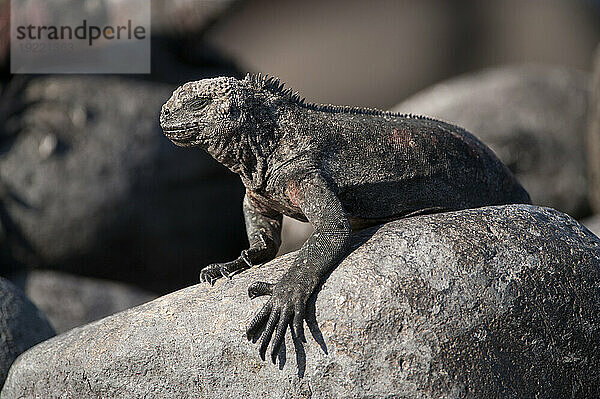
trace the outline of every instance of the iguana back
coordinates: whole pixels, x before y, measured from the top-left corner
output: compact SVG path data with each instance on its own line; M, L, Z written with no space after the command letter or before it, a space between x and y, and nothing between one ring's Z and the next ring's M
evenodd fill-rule
M345 113L332 113L304 108L304 120L298 128L282 134L286 142L303 143L294 147L292 163L289 151L282 148L273 163L280 166L278 173L290 173L280 169L290 168L294 174L299 167L318 170L332 183L332 187L352 219L391 219L426 210L454 210L510 203L530 203L530 197L507 168L498 159L491 150L462 128L428 118L384 113L380 115Z

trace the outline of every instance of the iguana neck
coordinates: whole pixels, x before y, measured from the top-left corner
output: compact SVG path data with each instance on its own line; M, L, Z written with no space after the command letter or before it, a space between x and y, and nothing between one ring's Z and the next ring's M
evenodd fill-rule
M257 191L265 187L270 157L279 142L275 120L260 120L256 118L251 118L234 131L224 133L216 132L211 140L205 147L211 156L235 173L239 175L246 188Z

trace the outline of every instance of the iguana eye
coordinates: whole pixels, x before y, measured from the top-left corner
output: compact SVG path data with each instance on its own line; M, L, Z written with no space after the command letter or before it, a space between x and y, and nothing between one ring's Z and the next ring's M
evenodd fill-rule
M235 106L231 106L228 111L230 119L238 119L241 113L240 109L239 108Z
M207 106L210 102L210 99L205 97L200 97L202 98L197 98L191 101L190 100L189 107L191 110L200 110Z

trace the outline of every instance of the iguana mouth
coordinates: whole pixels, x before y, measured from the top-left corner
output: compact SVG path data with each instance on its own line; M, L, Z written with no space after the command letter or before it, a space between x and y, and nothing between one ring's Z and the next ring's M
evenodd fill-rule
M191 138L195 135L196 131L195 129L185 128L162 128L165 134L170 140L175 141L186 141Z

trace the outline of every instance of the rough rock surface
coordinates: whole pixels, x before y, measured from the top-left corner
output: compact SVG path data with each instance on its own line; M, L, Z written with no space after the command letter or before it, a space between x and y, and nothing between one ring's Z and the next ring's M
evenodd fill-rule
M59 334L75 327L80 326L155 299L156 295L118 282L89 278L48 270L34 270L17 275L12 280L46 316L55 330Z
M165 139L158 124L158 114L162 104L171 94L174 86L126 78L89 76L71 77L38 77L27 82L24 92L25 111L20 116L20 131L8 140L0 141L0 181L6 188L0 195L0 219L6 240L0 239L0 250L3 259L0 270L14 262L134 283L147 289L165 292L197 281L198 270L206 264L235 257L246 244L241 209L243 189L238 179L206 154L176 147ZM13 259L3 260L7 253L13 254Z
M584 225L587 228L593 233L598 236L600 236L600 215L597 214L580 220L580 223Z
M257 346L243 339L245 326L263 301L247 299L246 286L257 279L275 280L290 263L293 253L216 284L193 286L116 315L73 330L41 344L22 355L11 370L1 396L5 399L27 396L72 398L76 397L245 398L281 397L316 398L350 397L371 398L592 398L600 389L600 240L571 218L554 210L525 205L511 205L413 217L366 230L353 238L356 249L332 272L316 299L304 346L286 339L285 349L279 354L280 367L259 360Z
M34 345L55 335L54 331L44 316L25 296L23 292L7 280L0 278L0 390L4 383L10 367L14 360L23 352Z
M417 94L393 108L394 111L425 114L463 126L492 148L501 160L512 170L531 196L534 203L555 208L578 218L589 215L588 192L584 140L590 89L590 76L583 72L563 68L530 65L532 66L514 66L488 70L448 80Z

